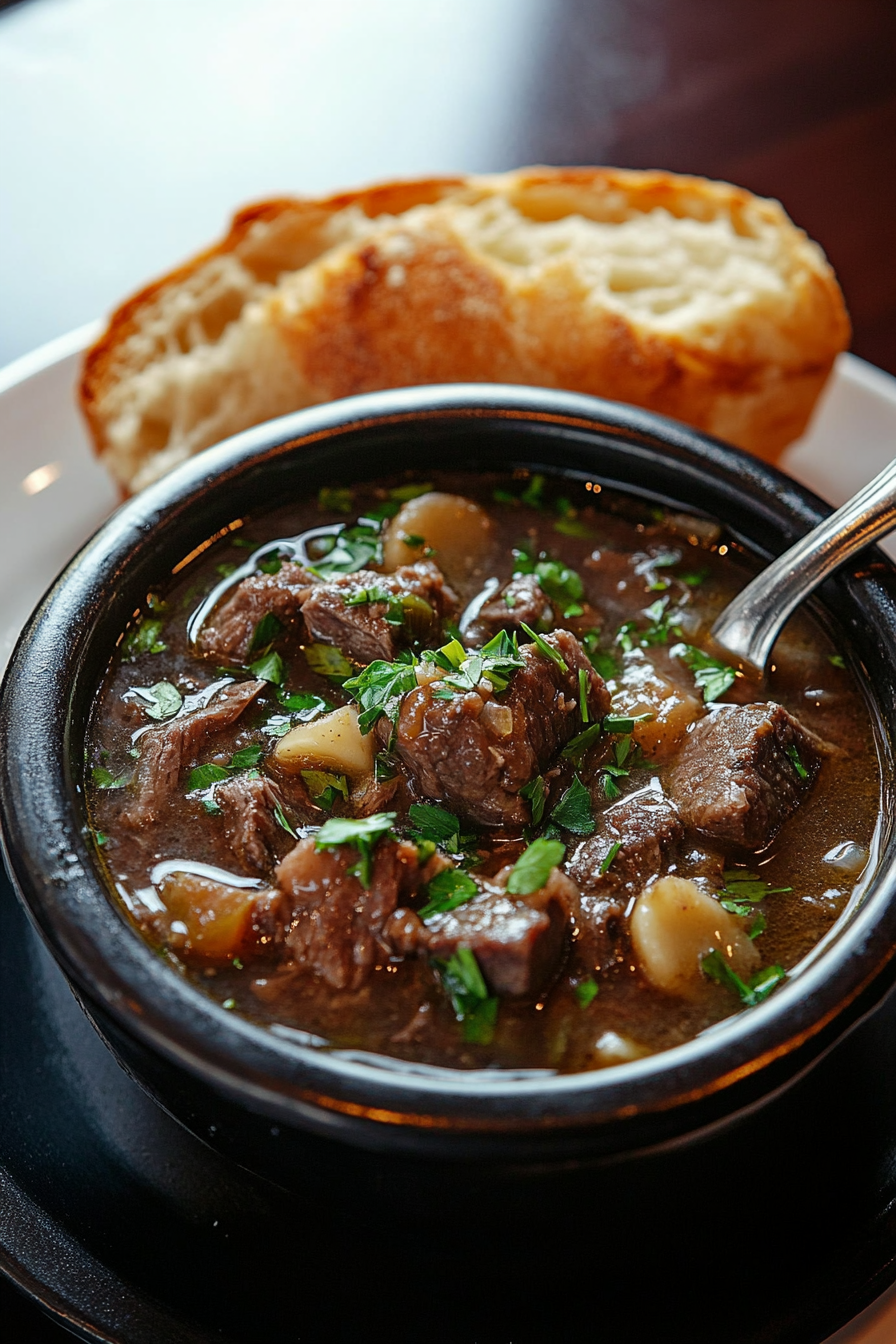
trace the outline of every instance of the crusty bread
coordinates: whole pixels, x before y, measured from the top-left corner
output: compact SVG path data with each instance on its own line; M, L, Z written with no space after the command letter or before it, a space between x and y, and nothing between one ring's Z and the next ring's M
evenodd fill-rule
M224 240L125 302L86 357L80 399L99 454L125 491L136 491L185 458L243 428L294 409L364 391L420 383L487 381L562 387L633 403L677 417L772 460L803 430L837 353L847 345L850 329L840 289L820 249L792 224L780 205L730 185L660 172L534 168L502 175L393 183L319 200L281 199L241 210Z

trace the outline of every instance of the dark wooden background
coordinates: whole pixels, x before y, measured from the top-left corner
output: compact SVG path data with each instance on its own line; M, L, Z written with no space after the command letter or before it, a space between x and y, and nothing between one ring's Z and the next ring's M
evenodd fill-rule
M896 375L896 0L554 0L547 9L540 50L532 52L530 92L510 155L516 163L607 163L639 167L661 167L725 178L781 200L793 218L822 244L839 275L853 319L855 352ZM0 1283L0 1320L6 1342L43 1344L72 1337L48 1323L10 1289Z

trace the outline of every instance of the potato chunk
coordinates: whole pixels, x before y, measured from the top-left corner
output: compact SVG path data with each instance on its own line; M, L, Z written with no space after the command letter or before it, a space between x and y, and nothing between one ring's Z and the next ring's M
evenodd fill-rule
M392 570L420 559L431 550L435 553L433 558L448 579L462 579L474 571L484 558L491 544L493 525L485 511L472 501L461 496L440 492L428 492L404 504L389 525L384 544L383 561L385 569Z
M676 749L691 723L702 717L705 712L701 701L658 671L648 657L639 650L625 656L623 673L617 680L617 689L613 697L613 712L634 715L651 712L654 716L653 720L636 725L632 735L635 742L649 759L661 760L671 755Z
M159 891L167 913L167 919L162 921L167 942L187 958L209 963L220 963L230 961L254 942L253 922L259 897L259 890L229 887L217 881L188 872L175 872L160 884Z
M631 917L631 938L641 970L654 986L666 992L687 998L698 997L707 983L701 969L701 957L712 949L718 950L741 978L747 976L759 966L760 956L738 918L723 909L718 901L701 890L693 881L674 877L665 877L652 884L638 898Z
M374 743L372 734L362 735L359 729L357 712L352 706L344 706L307 724L299 724L279 739L273 753L274 759L286 769L295 772L307 768L321 768L356 779L372 773L374 762Z

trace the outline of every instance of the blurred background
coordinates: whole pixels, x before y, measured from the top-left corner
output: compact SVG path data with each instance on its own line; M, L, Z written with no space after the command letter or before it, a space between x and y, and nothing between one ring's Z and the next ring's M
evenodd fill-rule
M660 167L726 178L782 200L792 217L823 245L839 274L855 324L854 351L896 374L896 3L892 0L263 0L30 0L10 5L0 4L0 364L111 309L128 292L218 235L235 206L256 197L322 192L390 176L504 169L532 162Z

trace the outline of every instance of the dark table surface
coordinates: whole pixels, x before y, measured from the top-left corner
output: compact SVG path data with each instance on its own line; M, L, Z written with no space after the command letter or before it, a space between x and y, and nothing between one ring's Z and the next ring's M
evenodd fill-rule
M527 163L609 163L637 167L658 166L731 180L782 201L792 217L823 245L841 280L854 323L854 352L896 375L896 4L891 0L547 0L539 6L522 5L530 19L525 85L506 92L516 108L493 151L499 161L484 163L461 144L455 158L442 140L430 166L436 170L504 168ZM62 294L47 308L40 340L90 317L143 278L142 259L129 261L125 241L117 239L112 250L125 258L108 281L78 297L88 307L76 311ZM0 1321L6 1341L34 1344L71 1338L0 1280ZM493 49L476 52L477 68L501 85L505 54L492 33ZM28 0L0 16L0 50L7 25L17 24L56 0ZM0 327L9 354L17 354L16 315L0 301ZM306 186L292 166L271 189L300 191ZM328 11L318 5L318 25L345 23L340 5ZM389 57L412 65L422 57L408 28L408 50ZM463 79L453 62L444 79L457 82L459 116L463 111ZM378 13L402 18L398 0L379 0ZM90 22L91 6L72 5L73 22ZM343 185L345 172L337 155L332 181L311 187ZM370 58L353 90L360 111ZM372 154L370 171L355 176L383 176L383 160ZM347 27L340 48L351 57L352 32ZM318 73L322 84L337 76L324 65ZM235 10L231 3L220 10L221 23ZM25 190L21 181L7 179L7 189ZM15 43L6 44L6 59L15 61ZM123 68L135 57L122 52ZM243 194L237 184L231 205ZM426 171L419 162L406 170Z

